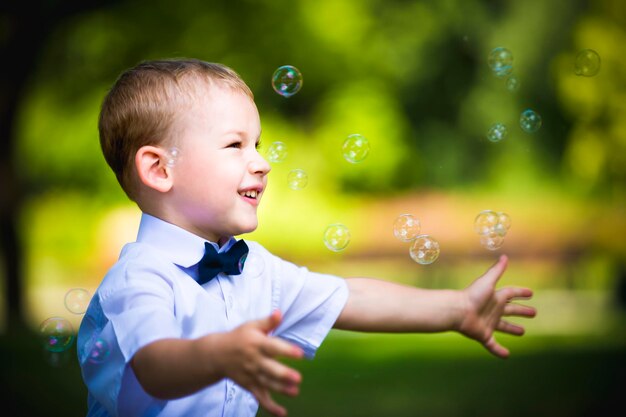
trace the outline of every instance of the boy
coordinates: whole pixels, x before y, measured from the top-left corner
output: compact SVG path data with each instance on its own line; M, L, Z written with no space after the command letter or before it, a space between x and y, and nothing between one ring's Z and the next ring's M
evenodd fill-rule
M302 375L275 359L312 357L330 328L383 332L435 332L455 330L482 343L494 356L507 357L509 352L495 341L493 331L522 335L523 327L505 321L502 316L534 317L535 309L509 302L531 296L531 289L513 288L494 289L508 262L505 255L486 273L463 291L424 290L366 278L347 279L314 273L273 256L258 244L233 238L257 228L257 208L266 187L270 166L257 151L261 128L252 93L234 71L221 65L195 60L146 61L122 74L103 102L99 122L100 140L104 156L125 192L143 210L137 241L124 246L120 258L101 282L80 326L77 343L83 377L88 388L89 416L254 416L259 404L276 416L286 416L286 410L272 400L271 392L297 396ZM93 361L95 350L106 347L106 359ZM244 266L248 250L255 265Z

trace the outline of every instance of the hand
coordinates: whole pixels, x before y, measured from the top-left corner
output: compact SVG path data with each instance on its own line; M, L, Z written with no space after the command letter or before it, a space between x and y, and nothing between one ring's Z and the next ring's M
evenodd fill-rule
M506 321L501 317L508 316L535 317L537 311L532 307L511 303L513 300L523 298L528 299L532 296L532 292L529 288L513 287L506 287L496 290L495 285L505 271L508 261L506 256L502 255L497 263L492 266L487 272L477 279L463 291L465 303L464 314L459 329L461 333L480 342L484 347L497 357L505 358L509 356L509 351L497 342L493 334L495 330L514 335L524 335L524 327Z
M298 395L301 376L299 372L286 366L274 359L278 356L299 359L304 355L302 349L276 337L267 336L271 331L278 327L282 319L281 313L276 309L269 317L243 324L231 332L225 334L226 354L224 361L224 374L249 391L256 397L262 407L274 415L283 417L287 414L286 409L275 402L270 395L270 391L292 396Z

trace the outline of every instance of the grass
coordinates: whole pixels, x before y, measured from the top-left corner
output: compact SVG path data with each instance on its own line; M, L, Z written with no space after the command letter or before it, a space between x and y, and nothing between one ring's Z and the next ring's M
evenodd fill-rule
M610 406L620 404L626 384L626 338L623 326L603 336L526 336L522 338L501 337L501 341L512 349L512 356L505 361L492 357L477 344L452 333L432 335L367 335L333 331L319 351L315 360L290 363L303 373L301 395L293 399L274 394L275 399L287 407L291 416L349 416L354 417L403 416L504 416L508 417L523 416L577 417L609 415ZM86 390L82 383L74 349L52 362L51 357L43 354L36 335L26 328L16 334L0 336L0 351L3 409L13 416L84 416L86 412ZM262 409L258 417L268 417Z

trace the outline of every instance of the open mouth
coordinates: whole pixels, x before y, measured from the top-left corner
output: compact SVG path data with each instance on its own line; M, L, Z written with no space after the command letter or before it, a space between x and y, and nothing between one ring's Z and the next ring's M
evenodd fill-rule
M240 195L246 198L252 199L256 200L257 198L260 194L261 193L256 190L249 190L241 192L240 191Z

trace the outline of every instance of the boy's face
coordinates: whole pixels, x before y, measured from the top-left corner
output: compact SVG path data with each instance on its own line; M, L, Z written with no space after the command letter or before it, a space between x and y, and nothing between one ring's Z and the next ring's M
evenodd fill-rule
M267 183L267 176L271 166L257 151L261 131L259 114L253 101L243 93L215 85L210 87L200 84L197 89L205 89L208 93L199 92L190 109L185 109L174 126L175 141L180 151L180 157L173 169L173 184L168 216L177 225L209 240L218 242L223 238L253 231L257 226L257 208Z

